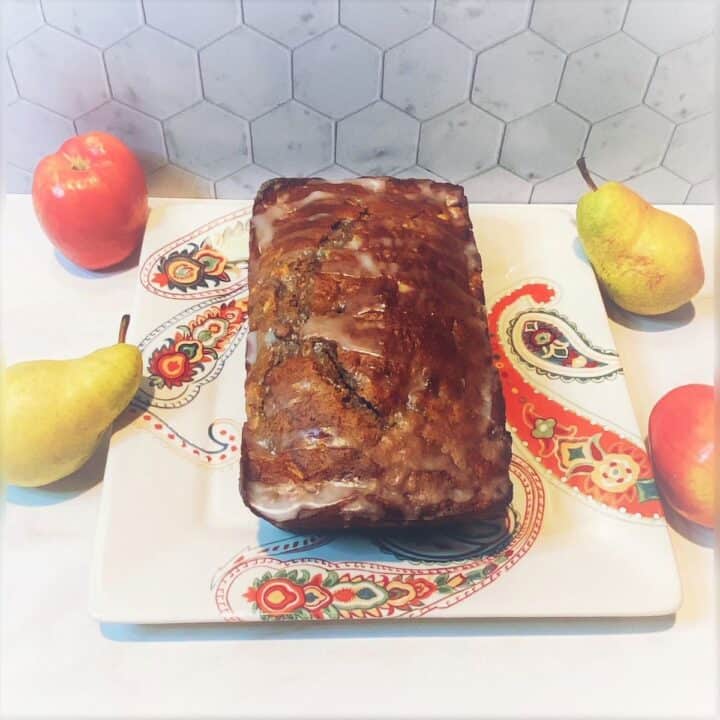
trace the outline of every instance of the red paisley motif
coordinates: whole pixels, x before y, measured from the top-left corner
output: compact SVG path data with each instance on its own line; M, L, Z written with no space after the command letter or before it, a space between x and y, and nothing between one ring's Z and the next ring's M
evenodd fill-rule
M660 516L664 513L657 497L642 499L636 483L652 480L652 468L644 450L610 430L568 409L535 388L524 378L506 352L500 338L500 329L503 313L521 299L530 300L538 304L547 304L555 297L555 291L543 283L531 283L514 290L496 302L488 316L489 327L495 363L500 373L506 405L507 418L513 432L536 459L560 481L610 507L646 517Z

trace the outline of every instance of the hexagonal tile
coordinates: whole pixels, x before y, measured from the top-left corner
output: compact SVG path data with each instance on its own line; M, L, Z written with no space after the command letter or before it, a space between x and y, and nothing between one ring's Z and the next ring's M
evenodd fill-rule
M204 101L173 117L165 123L165 135L170 159L174 164L211 179L220 179L247 164L250 160L249 129L246 121L208 102Z
M385 102L380 101L339 122L337 126L337 162L363 175L389 175L412 166L416 160L419 126L418 122Z
M171 164L167 164L149 175L147 179L149 196L158 197L185 198L214 198L214 188L212 183L208 180L195 175Z
M240 0L214 0L210 3L200 3L196 0L144 0L146 23L172 36L196 47L204 46L240 23L241 17Z
M438 182L445 182L446 179L422 167L416 165L399 172L394 173L394 177L405 179L411 179L416 178L432 180Z
M535 204L546 203L550 204L561 203L576 203L589 189L576 167L555 176L535 184L530 201ZM591 169L591 174L598 185L605 180Z
M493 203L525 203L529 201L533 185L498 165L492 169L467 180L462 183L467 197L470 202Z
M380 84L380 52L367 42L341 28L336 28L310 41L295 51L293 63L293 87L295 98L310 106L333 117L340 118L365 106L377 98Z
M530 26L536 32L567 52L575 51L609 36L621 28L628 0L593 0L589 1L567 0L535 0Z
M627 180L625 184L639 194L647 201L651 203L684 203L691 184L662 167L658 167Z
M527 28L531 6L530 0L438 0L435 19L437 25L477 50L485 49Z
M6 163L3 170L2 177L2 185L5 187L0 187L0 192L12 193L29 194L32 189L32 182L33 178L31 173Z
M626 33L632 36L657 53L664 53L704 36L713 29L715 3L711 0L682 0L682 3L653 0L632 0L623 28Z
M357 174L339 165L334 164L325 168L318 170L315 174L319 177L329 180L342 180L357 177Z
M713 95L714 42L712 36L685 46L669 53L660 58L646 97L646 103L671 119L677 121L687 120L712 110Z
M433 17L433 0L395 0L391 2L384 0L340 0L340 22L344 25L381 47L387 48L408 38L430 25Z
M254 199L261 184L277 176L257 165L248 165L237 172L215 183L216 197L224 199Z
M582 151L588 128L585 122L564 108L554 104L540 109L507 125L500 161L505 168L528 180L549 178L573 166Z
M109 81L114 97L129 105L160 119L167 118L192 104L202 96L196 58L196 53L185 45L149 27L144 27L105 51L105 55Z
M49 0L44 3L45 18L48 23L99 47L107 47L131 32L142 24L142 9L139 0L80 0Z
M472 52L434 27L388 51L385 60L383 88L383 97L400 108L420 119L425 119L437 114L462 101L467 97L472 67Z
M161 125L158 121L115 101L111 101L77 119L76 126L79 132L84 133L94 131L101 131L108 132L118 137L134 151L146 171L151 172L165 164L167 161Z
M658 166L668 145L672 131L672 123L643 105L631 109L593 125L588 140L585 154L590 164L606 178L622 181Z
M710 177L713 171L714 151L714 137L715 125L713 115L708 114L677 126L673 134L663 165L681 177L692 183L699 183Z
M587 119L597 121L641 102L655 62L653 54L630 38L620 33L570 55L561 84L558 100Z
M552 102L556 95L564 60L563 53L535 34L527 31L479 54L476 65L472 94L472 102L505 120L512 120Z
M18 97L17 90L14 79L11 74L7 58L3 58L3 97L5 105L7 105L15 101Z
M69 117L74 117L90 110L106 101L109 97L101 55L97 49L58 30L45 26L10 49L8 55L19 93L22 97Z
M329 120L294 101L290 101L252 123L253 153L255 161L282 175L307 175L332 163L333 147L332 125Z
M240 27L204 49L200 53L200 62L206 98L226 109L251 119L265 113L291 97L290 54L285 48L247 28Z
M503 124L482 110L467 103L424 123L421 128L418 160L420 165L440 174L454 182L470 177L496 164L503 130Z
M71 121L45 109L23 100L18 100L4 110L4 130L8 138L12 138L12 142L5 142L5 159L20 168L31 171L42 157L56 151L63 142L76 133Z
M715 180L710 179L693 186L688 195L685 202L689 204L714 204L716 201L716 185Z
M42 25L43 21L39 0L4 0L0 9L0 13L2 40L2 46L7 48L28 35Z
M337 0L294 0L290 3L285 0L244 0L243 6L245 22L288 46L293 47L330 28L338 22Z

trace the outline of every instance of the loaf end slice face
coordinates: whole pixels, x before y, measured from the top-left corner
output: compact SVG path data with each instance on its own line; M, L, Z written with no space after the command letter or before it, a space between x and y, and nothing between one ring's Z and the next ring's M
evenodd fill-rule
M504 512L513 495L508 470L512 451L499 378L493 362L486 320L480 262L462 188L451 184L387 178L364 178L333 183L318 179L276 179L264 184L255 201L250 232L249 289L249 331L246 361L246 422L243 429L240 489L245 503L255 514L292 532L434 524L488 517Z

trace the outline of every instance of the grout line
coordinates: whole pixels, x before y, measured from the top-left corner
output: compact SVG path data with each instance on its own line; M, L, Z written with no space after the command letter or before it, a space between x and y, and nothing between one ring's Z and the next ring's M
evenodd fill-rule
M621 31L624 30L628 15L629 15L630 6L632 0L627 0L623 16L620 27Z
M677 123L672 129L666 144L659 166L663 166L672 144L679 126Z
M244 0L236 0L236 3L240 10L240 21L244 26L245 22L245 13Z
M143 24L147 24L147 16L144 4L144 0L137 0L137 4L139 5L141 13L142 21Z
M502 153L507 132L508 123L503 122L503 126L501 134L500 140L497 151L496 161L496 165L500 167L500 160Z
M650 73L641 99L641 103L645 105L650 88L655 77L656 72L659 65L660 60L660 56L656 54L652 69Z
M207 99L205 93L204 82L201 63L199 50L195 50L195 55L196 65L199 81L201 99L205 100Z
M359 33L352 28L339 22L338 24L331 29L339 28L343 30L373 47L382 51L384 48L380 45L364 36Z
M558 79L556 92L554 98L554 102L557 102L562 86L567 67L568 67L570 54L565 52L563 64Z
M475 48L463 40L444 28L440 26L433 25L431 27L457 42L474 53L477 52L484 52L484 49L479 51Z
M531 0L529 12L526 21L525 28L530 29L535 8L535 0Z
M435 25L437 21L438 0L434 0L433 5L433 9L431 19L431 25Z

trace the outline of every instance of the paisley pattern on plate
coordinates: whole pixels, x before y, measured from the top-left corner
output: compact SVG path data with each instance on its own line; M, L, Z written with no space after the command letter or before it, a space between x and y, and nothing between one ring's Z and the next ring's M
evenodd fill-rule
M144 404L135 400L124 413L129 420L136 423L136 427L147 431L176 451L184 455L188 460L204 466L220 466L239 463L241 427L236 421L229 419L216 419L207 428L207 436L195 442L167 422Z
M554 310L528 310L520 313L508 323L507 336L509 347L526 365L539 373L554 379L585 382L590 381L601 381L610 379L623 370L617 353L595 347L573 323Z
M216 606L221 617L227 621L239 621L248 606L261 620L326 620L359 618L418 617L459 603L496 580L518 562L532 546L540 530L545 504L544 490L538 474L522 459L514 457L512 463L519 519L508 542L499 550L496 545L491 554L482 551L483 543L477 544L473 558L439 565L425 563L417 567L358 561L333 562L313 557L284 560L272 555L248 553L229 563L213 582ZM405 553L425 554L427 548L442 545L443 533L438 533L438 542L426 541L402 546Z
M247 238L251 211L249 207L218 218L163 246L147 257L140 270L141 285L153 294L172 299L201 298L214 298L247 290Z
M520 317L532 318L547 317L544 306L551 304L556 296L556 290L547 282L533 282L525 284L506 294L495 303L488 317L495 362L501 377L506 404L506 414L510 429L552 481L561 486L567 486L585 499L625 517L645 521L659 521L663 513L647 453L634 441L582 415L534 387L532 375L524 376L528 372L526 361L515 361L518 354L508 349L501 339L506 338L510 349L514 337L508 316ZM519 306L533 306L517 316Z
M178 408L188 404L197 396L203 386L218 377L226 361L247 334L247 298L236 297L217 304L214 300L205 301L184 310L154 330L139 345L145 364L145 372L137 398L148 407L161 408Z

